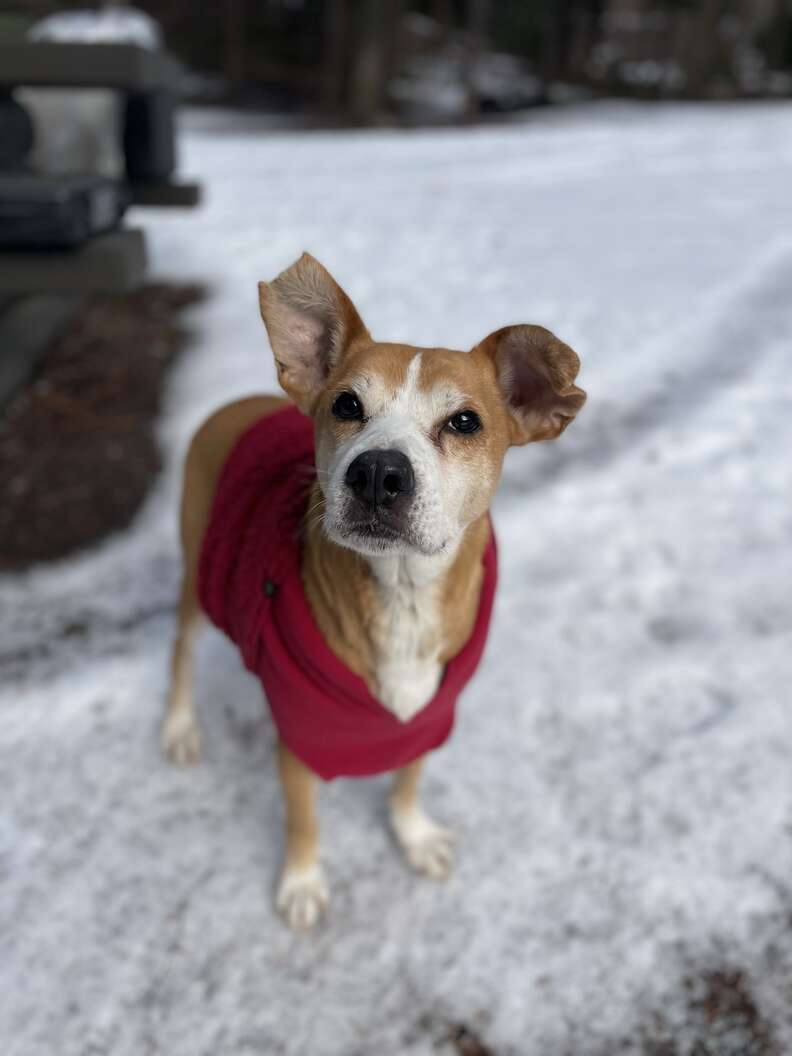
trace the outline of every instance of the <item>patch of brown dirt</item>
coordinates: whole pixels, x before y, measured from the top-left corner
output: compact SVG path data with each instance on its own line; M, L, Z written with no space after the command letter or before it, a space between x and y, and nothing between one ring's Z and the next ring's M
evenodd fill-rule
M643 1044L643 1056L781 1056L777 1044L754 999L749 981L742 971L723 969L708 972L685 980L687 995L687 1022L684 1029L686 1039L683 1043L670 1036L660 1017Z
M491 1048L487 1046L473 1029L463 1024L450 1024L448 1028L447 1041L452 1045L455 1052L462 1056L495 1056Z
M42 360L32 381L13 398L0 417L0 479L3 483L0 505L0 570L17 570L38 562L61 557L128 525L141 505L162 463L152 430L160 407L166 370L187 340L178 313L204 296L200 287L156 284L127 295L95 298L84 306Z
M451 1056L496 1056L495 1052L483 1039L477 1026L451 1020L438 1013L426 1011L405 1038L405 1047L411 1051L413 1046L419 1041L423 1043L422 1052L428 1043L433 1051ZM480 1012L471 1017L480 1024L484 1024L488 1018L486 1014Z

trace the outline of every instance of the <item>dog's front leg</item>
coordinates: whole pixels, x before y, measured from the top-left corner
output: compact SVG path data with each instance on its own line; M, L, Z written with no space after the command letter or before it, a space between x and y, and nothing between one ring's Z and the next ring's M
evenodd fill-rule
M288 925L295 930L308 930L317 922L328 902L328 890L318 856L318 825L316 817L315 802L317 780L312 771L280 741L278 751L279 772L286 814L286 843L285 860L277 892L276 905Z
M427 815L420 804L418 786L420 776L426 756L418 759L396 772L394 783L390 798L390 816L392 828L399 844L413 868L436 879L445 879L452 869L454 853L454 834L436 823Z
M201 752L201 738L194 711L192 681L194 643L203 622L196 595L195 574L188 569L184 577L179 608L178 632L173 646L171 665L171 683L166 712L161 731L161 743L163 752L174 763L181 765L193 764L199 760Z

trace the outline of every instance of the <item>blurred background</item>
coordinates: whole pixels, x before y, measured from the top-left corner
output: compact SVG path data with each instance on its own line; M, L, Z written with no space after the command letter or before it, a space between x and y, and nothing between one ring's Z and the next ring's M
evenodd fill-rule
M102 5L0 0L0 712L4 812L0 826L0 1048L11 1055L246 1053L498 1056L785 1056L792 1051L792 725L789 714L792 673L792 5L789 0L236 0ZM255 290L309 249L345 287L376 337L465 349L506 323L541 322L579 351L588 406L559 442L510 452L494 509L503 576L487 660L462 704L455 738L428 767L426 802L461 836L455 877L442 888L407 874L383 827L386 779L333 783L322 791L322 825L332 896L329 919L308 939L291 936L271 908L282 830L269 715L230 644L208 630L199 650L196 692L207 756L194 771L178 772L160 760L157 739L180 572L176 520L182 457L194 429L220 403L277 385Z
M223 0L214 4L169 0L130 7L107 2L105 19L83 19L85 5L31 0L3 4L2 33L8 39L19 39L32 30L36 39L127 39L151 48L165 46L185 64L179 92L186 100L264 107L344 123L447 120L508 111L586 95L613 95L657 99L733 99L789 95L792 54L791 16L787 0L501 0L260 0ZM64 16L42 23L52 13Z

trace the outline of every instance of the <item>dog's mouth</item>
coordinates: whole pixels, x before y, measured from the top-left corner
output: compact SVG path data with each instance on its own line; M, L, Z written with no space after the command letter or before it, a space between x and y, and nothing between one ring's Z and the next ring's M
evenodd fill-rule
M410 535L404 528L391 523L376 514L365 518L355 518L347 521L342 527L342 534L351 541L360 540L381 549L385 549L397 544L410 545L412 541Z
M339 508L329 501L324 509L323 526L326 535L337 544L367 556L386 554L407 556L411 555L434 556L446 552L448 541L439 542L424 537L409 510L390 507L384 504L373 507L360 503L347 501Z
M405 554L410 553L423 555L429 557L444 553L448 544L444 542L437 546L428 547L406 526L389 523L380 516L373 515L368 517L358 517L344 521L329 533L336 541L349 548L369 556L387 553Z
M349 548L365 554L372 555L385 552L403 552L420 549L409 524L406 519L385 508L370 510L360 509L346 511L345 515L325 522L326 530L335 541Z

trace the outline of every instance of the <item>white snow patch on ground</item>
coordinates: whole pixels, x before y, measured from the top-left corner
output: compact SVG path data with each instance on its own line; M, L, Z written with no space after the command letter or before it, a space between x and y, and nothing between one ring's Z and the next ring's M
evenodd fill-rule
M442 1053L442 1023L467 1023L497 1055L578 1056L641 1050L642 1032L660 1011L687 1054L685 976L720 967L743 971L780 1054L792 1051L792 765L792 413L792 109L786 105L645 108L609 105L549 114L506 127L441 132L283 133L196 113L187 116L182 168L205 182L206 206L196 213L141 212L157 277L209 280L213 296L190 315L195 341L173 375L161 433L169 466L133 529L75 560L0 581L3 735L0 739L0 1046L6 1056L279 1053L340 1056ZM272 912L282 833L271 725L256 686L229 645L212 630L200 647L198 694L207 758L183 773L160 760L157 743L178 574L175 517L179 462L192 429L217 404L275 384L272 363L257 310L255 281L274 276L306 247L336 273L379 338L466 347L506 322L541 321L579 350L590 405L559 443L510 453L495 513L501 543L502 585L486 662L463 702L455 737L429 766L425 797L434 814L460 831L458 870L445 887L409 874L385 831L385 779L334 782L322 795L323 843L332 896L329 919L312 937L294 938Z

